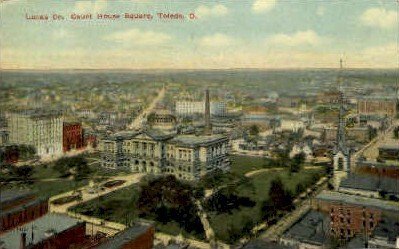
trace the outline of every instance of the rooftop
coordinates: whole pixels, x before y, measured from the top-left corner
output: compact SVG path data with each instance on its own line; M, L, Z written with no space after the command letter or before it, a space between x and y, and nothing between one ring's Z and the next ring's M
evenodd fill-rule
M349 173L348 177L341 182L340 187L345 188L357 189L361 190L374 191L384 191L390 194L394 194L399 195L399 181L393 178L380 176L382 177L368 175L350 174Z
M399 203L391 201L387 201L379 199L371 198L360 196L349 194L333 191L327 191L325 190L320 193L316 198L317 199L329 201L345 203L349 204L365 206L370 207L375 207L383 210L390 211L398 212L399 208Z
M292 238L303 242L317 245L321 245L325 243L326 239L326 231L329 231L329 223L330 225L329 217L320 212L312 210L307 213L288 230L284 235L285 238Z
M35 194L33 192L29 190L24 190L10 189L8 190L1 191L0 196L0 203L5 203L14 201L22 199Z
M182 145L193 147L197 146L206 145L222 140L227 139L227 137L223 135L216 135L206 136L202 135L198 136L194 135L178 135L171 141Z
M42 241L55 234L62 232L73 227L81 222L77 220L64 215L59 214L51 213L10 231L0 235L0 243L3 242L4 249L14 249L20 247L20 242L21 234L24 230L26 233L26 238L27 244L36 244ZM32 237L32 227L34 236Z
M378 147L380 149L390 149L399 150L399 144L385 144Z
M152 224L150 223L140 222L140 223L121 232L117 234L108 240L104 243L97 247L97 249L116 249L123 248L124 245L129 242L133 240L137 237L148 231L152 226Z

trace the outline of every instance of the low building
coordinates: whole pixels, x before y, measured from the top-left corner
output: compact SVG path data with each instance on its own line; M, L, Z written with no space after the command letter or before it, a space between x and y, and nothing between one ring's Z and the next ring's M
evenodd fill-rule
M394 178L398 180L399 178L399 164L395 164L394 162L388 162L366 161L357 161L356 163L355 172L361 174L372 175L377 176Z
M367 197L378 198L395 197L399 200L399 184L397 179L382 176L362 175L358 174L350 173L347 178L343 179L339 187L340 192L363 196Z
M205 102L203 101L176 101L175 106L175 111L178 116L190 116L194 115L203 114L205 113ZM210 114L214 116L224 116L227 112L227 108L225 102L217 102L213 101L211 102L210 103Z
M388 145L383 145L378 148L379 152L379 154L378 158L381 160L398 160L399 162L399 144L386 144Z
M86 231L85 223L67 216L59 214L52 213L44 216L24 225L0 235L0 248L5 249L14 249L18 248L23 249L37 249L82 248L78 246L81 245L86 241L85 235Z
M0 233L9 230L26 223L38 218L44 215L48 212L48 199L43 199L37 198L36 194L30 191L26 190L6 190L1 192L0 199L0 205L1 209L0 218Z
M64 123L63 126L63 151L64 153L69 151L74 150L82 149L84 145L83 136L83 132L82 125L79 123Z
M366 97L358 99L357 108L358 114L367 115L372 115L389 116L393 117L397 115L398 111L398 103L396 98L392 97L393 98L383 97Z
M329 228L330 220L328 216L320 212L313 210L311 210L306 214L298 221L286 231L280 239L281 244L295 248L319 249L324 248L328 240L329 232Z
M149 130L140 132L127 132L117 133L100 141L100 149L102 161L102 167L110 169L114 169L153 174L174 174L178 179L194 180L207 173L218 168L227 169L229 165L227 157L228 149L228 137L221 135L200 136L192 135L178 135L175 133L167 133L157 130Z
M331 220L330 225L330 234L335 237L342 240L348 240L357 235L362 235L367 234L368 237L373 234L373 232L383 217L387 217L393 219L397 218L399 214L399 203L395 202L343 193L339 192L323 191L312 201L313 209L329 215Z
M108 239L103 243L96 247L98 249L153 249L155 229L153 225L147 222L141 222L132 226Z

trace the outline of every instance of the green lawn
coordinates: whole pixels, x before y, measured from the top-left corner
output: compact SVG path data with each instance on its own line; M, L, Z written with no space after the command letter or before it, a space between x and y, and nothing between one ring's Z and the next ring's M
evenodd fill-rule
M264 157L245 156L239 155L232 155L231 157L230 155L231 165L231 173L239 175L245 175L245 173L255 170L272 167L274 166L270 164L270 160Z
M88 184L90 178L96 181L104 181L110 177L110 176L127 174L126 173L106 170L100 167L92 165L90 167L92 171L87 179L77 181L67 178L62 178L60 173L53 168L54 162L48 164L35 166L33 168L33 173L31 178L34 182L31 184L27 184L15 183L7 185L5 188L28 188L33 190L37 192L38 196L46 198L72 190L83 186Z
M71 208L70 211L96 217L123 224L127 224L138 217L136 205L138 196L138 188L135 184L134 185L115 191L103 196L84 203L79 204ZM186 237L196 238L195 236L184 231L177 222L169 222L165 224L156 221L156 229L163 233L173 235L178 235L181 233ZM141 217L145 219L153 220L153 217Z
M268 199L268 193L271 181L277 177L281 178L286 188L293 193L295 193L296 187L299 183L306 185L309 185L312 179L315 175L317 176L322 173L322 169L302 170L301 172L290 175L288 170L285 169L282 171L264 172L250 178L250 182L247 184L236 186L237 195L242 196L249 197L256 202L255 206L250 208L245 207L232 211L232 213L225 213L221 214L211 213L209 214L211 226L214 229L216 238L229 243L234 242L234 234L242 234L242 230L247 223L257 223L262 221L261 218L260 208L263 201Z
M107 220L117 222L124 224L132 220L137 217L136 208L136 202L138 195L137 186L131 186L110 193L106 195L100 197L73 207L70 210L74 212L81 213L85 215L98 217Z

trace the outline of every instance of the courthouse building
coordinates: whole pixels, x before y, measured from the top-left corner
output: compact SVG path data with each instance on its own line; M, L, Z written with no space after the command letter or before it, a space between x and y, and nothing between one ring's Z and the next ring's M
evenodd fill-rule
M219 169L228 170L229 164L227 155L228 151L228 137L221 135L198 136L194 135L178 135L175 133L167 133L157 130L148 130L139 132L128 132L118 133L101 140L99 147L101 152L102 166L109 169L115 169L154 174L171 174L180 179L189 180L194 180L212 170Z
M8 117L9 139L9 143L31 145L35 148L38 155L41 156L49 156L59 154L61 154L63 150L63 118L61 112L56 111L32 110L26 110L9 113Z

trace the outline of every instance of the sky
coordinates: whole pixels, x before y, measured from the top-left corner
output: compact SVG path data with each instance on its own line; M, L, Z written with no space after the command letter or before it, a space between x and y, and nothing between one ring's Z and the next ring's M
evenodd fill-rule
M257 68L263 69L298 68L336 68L342 56L347 68L397 68L399 64L398 35L398 0L235 0L114 0L110 1L100 0L75 1L71 0L1 0L0 53L1 69L200 69ZM115 21L94 19L75 21L69 18L72 13L81 14L92 13L93 17L98 13L114 14L135 13L149 13L155 15L152 21L122 19ZM67 19L60 21L39 21L27 20L26 16L46 14L51 18L54 13L62 15ZM181 13L186 16L185 20L161 20L156 17L157 12L168 13ZM192 20L187 17L193 12L197 18Z

